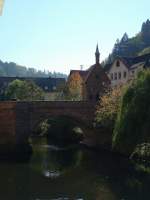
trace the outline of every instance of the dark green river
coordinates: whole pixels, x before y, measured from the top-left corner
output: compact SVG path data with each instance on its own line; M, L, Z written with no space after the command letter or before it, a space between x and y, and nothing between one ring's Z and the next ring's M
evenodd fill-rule
M33 153L30 160L27 162L7 162L1 161L0 166L0 200L150 200L150 175L134 169L136 168L126 159L104 152L95 152L84 148L78 147L63 149L59 149L56 147L48 145L40 140L37 142L33 142Z

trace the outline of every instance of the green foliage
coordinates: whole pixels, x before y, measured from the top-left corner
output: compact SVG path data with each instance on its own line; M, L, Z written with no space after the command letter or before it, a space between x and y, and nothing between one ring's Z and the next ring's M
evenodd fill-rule
M36 130L34 130L34 134L39 136L43 136L47 135L48 131L50 125L48 123L48 119L47 119L43 121L38 125L38 126Z
M44 98L44 94L43 90L39 87L33 82L29 81L23 81L19 80L15 79L17 80L12 81L8 86L5 92L5 96L7 100L8 99L25 100L28 101L33 100L43 100Z
M98 126L100 125L100 126L108 128L112 131L113 130L117 115L120 105L122 91L122 87L119 86L107 91L101 98L97 107L96 112L96 119L95 119Z
M147 164L150 160L150 143L143 143L138 145L137 145L134 150L130 157L132 159L133 159L146 162L147 160Z
M120 110L118 114L116 123L113 136L113 148L118 151L123 153L130 154L131 154L137 145L145 142L149 142L150 138L149 129L150 131L150 72L148 69L147 71L143 71L139 73L137 79L133 80L133 83L129 85L126 89L126 90L122 99L121 106Z
M141 30L137 35L131 38L128 38L128 35L125 33L121 39L122 40L117 39L112 52L109 56L105 61L104 60L105 64L107 64L111 63L117 56L124 57L128 57L137 56L142 51L144 51L144 49L150 47L150 21L148 20L144 23L143 24Z

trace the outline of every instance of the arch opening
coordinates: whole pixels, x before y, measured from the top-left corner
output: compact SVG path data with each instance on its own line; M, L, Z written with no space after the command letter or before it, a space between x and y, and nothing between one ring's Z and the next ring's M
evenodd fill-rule
M77 144L81 142L84 138L86 132L86 128L85 124L81 121L74 119L76 118L65 116L59 116L55 117L47 117L43 119L42 119L37 123L33 129L32 137L33 136L40 137L44 137L47 139L47 143L49 144L53 144L61 146L61 145L66 146L73 144Z

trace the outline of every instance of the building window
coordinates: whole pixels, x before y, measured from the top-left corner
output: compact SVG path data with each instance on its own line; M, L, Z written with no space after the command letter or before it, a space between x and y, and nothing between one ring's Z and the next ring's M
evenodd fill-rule
M121 72L119 72L118 75L118 79L121 79Z
M120 62L121 61L117 60L116 65L118 68L120 66Z
M114 79L117 80L117 73L115 73L114 76L115 76Z
M133 76L135 71L133 69L132 74Z
M111 80L113 80L113 73L111 73Z
M127 74L126 70L125 72L124 70L124 78L126 78Z

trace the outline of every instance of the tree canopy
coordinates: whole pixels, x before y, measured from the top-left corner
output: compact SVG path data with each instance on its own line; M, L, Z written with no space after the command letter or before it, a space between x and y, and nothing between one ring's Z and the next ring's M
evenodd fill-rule
M5 95L6 99L24 100L28 101L33 100L43 100L44 98L44 94L43 90L34 83L35 82L29 81L22 81L17 79L13 81L8 85L8 86L5 92Z
M137 78L138 79L133 80L132 84L128 86L122 98L122 100L115 127L114 131L113 140L113 146L117 151L128 154L131 154L137 145L148 142L150 141L150 136L149 132L150 128L150 78L150 73L149 69L144 71L140 72Z
M105 64L109 64L109 63L113 62L113 61L117 56L124 57L130 57L139 55L145 48L150 48L150 21L148 20L142 24L141 31L135 36L131 38L128 37L127 33L124 33L121 39L117 39L115 44L114 45L113 49L111 53L105 61Z
M82 87L83 81L81 77L78 73L75 73L71 75L68 80L63 91L64 95L64 98L70 100L82 100Z

